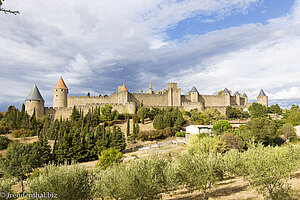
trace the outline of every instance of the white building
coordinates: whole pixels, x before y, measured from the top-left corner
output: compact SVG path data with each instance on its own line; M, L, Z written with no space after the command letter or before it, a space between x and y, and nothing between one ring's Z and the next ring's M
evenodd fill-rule
M300 137L300 125L298 126L296 126L294 127L296 131L297 136Z
M206 133L211 134L211 130L213 126L211 125L191 125L186 127L186 132L190 134L195 134Z

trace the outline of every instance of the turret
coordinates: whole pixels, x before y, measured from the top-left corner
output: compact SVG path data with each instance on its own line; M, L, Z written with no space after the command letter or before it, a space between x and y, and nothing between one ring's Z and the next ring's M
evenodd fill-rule
M243 99L244 97L244 105L247 105L248 103L248 97L245 92L244 94L243 92L242 97Z
M263 89L261 89L258 97L257 98L257 103L259 103L265 106L268 106L268 96L266 96L265 91L264 93Z
M68 89L62 77L61 76L58 82L54 88L53 91L53 108L56 108L61 107L66 108L68 105Z
M127 103L128 101L128 91L125 85L124 83L120 90L119 94L119 98L118 103L123 104L123 103Z
M230 92L227 88L225 88L222 93L223 97L224 95L225 100L224 104L225 102L225 106L230 106L230 95L231 97Z
M35 110L36 117L38 118L44 115L44 100L35 83L31 91L27 97L25 101L25 109L28 114L28 115L32 116L32 115Z
M189 91L191 98L191 102L199 102L199 93L195 86L194 85L190 91Z
M242 96L240 94L237 90L234 95L236 99L236 103L239 107L241 105L241 101L240 97Z
M148 94L152 94L153 92L151 83L150 81L149 87Z

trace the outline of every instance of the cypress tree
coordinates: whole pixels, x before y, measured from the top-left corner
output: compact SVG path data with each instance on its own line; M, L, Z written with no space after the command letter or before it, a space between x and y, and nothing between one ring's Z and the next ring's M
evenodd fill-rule
M125 149L126 145L124 133L123 134L120 128L121 127L113 126L113 127L111 140L111 144L110 147L113 147L120 150L121 151Z
M130 138L130 120L128 116L127 121L127 125L126 134L127 140L129 136Z

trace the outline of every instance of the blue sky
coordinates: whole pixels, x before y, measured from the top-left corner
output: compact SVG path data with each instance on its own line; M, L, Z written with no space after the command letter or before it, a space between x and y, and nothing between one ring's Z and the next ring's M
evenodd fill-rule
M283 0L136 0L64 0L45 0L41 2L30 0L19 1L9 0L4 3L3 8L18 9L22 14L16 16L0 13L0 49L0 110L6 110L9 105L13 104L19 107L23 103L34 83L37 84L46 102L46 106L52 106L52 89L62 75L72 95L86 95L89 91L91 95L108 94L117 90L117 86L125 83L130 92L137 92L139 88L146 90L151 80L154 91L166 88L167 81L177 82L182 89L182 94L186 93L192 86L196 86L200 94L213 94L226 87L233 91L246 92L251 101L255 101L260 89L263 88L269 97L271 103L278 103L285 108L294 103L300 104L300 0Z
M185 19L180 22L174 27L167 29L166 32L168 36L168 40L172 40L176 39L181 40L185 35L190 34L206 34L212 31L229 28L235 26L235 27L251 23L259 23L266 24L269 19L276 18L283 16L291 12L294 4L294 0L266 0L256 3L244 12L238 11L227 16L219 16L217 15L207 16L203 14L201 15Z

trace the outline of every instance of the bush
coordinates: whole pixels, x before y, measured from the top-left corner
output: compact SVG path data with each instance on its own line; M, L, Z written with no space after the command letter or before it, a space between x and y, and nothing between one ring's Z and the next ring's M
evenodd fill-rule
M155 199L161 193L166 191L169 186L174 183L167 183L167 179L166 174L170 174L172 169L168 170L168 162L161 158L155 156L151 156L148 158L140 159L132 163L128 166L120 165L113 165L105 170L96 171L95 174L95 185L94 183L97 198L131 199Z
M247 178L254 187L266 198L275 200L276 199L290 199L290 192L289 194L290 184L286 181L291 173L299 168L300 158L299 153L300 149L299 146L277 147L264 147L261 145L257 146L259 147L251 148L242 155L246 157L244 159L248 161L243 163L249 174Z
M12 189L12 185L14 185L14 182L10 179L0 179L0 188L1 194L6 194L11 193L11 194L13 193ZM15 198L10 198L1 196L1 199L5 200L8 199L6 200L10 199L14 199Z
M9 133L9 127L7 126L0 126L0 134L5 134Z
M122 161L121 160L123 156L122 152L114 148L108 148L110 149L103 150L99 156L99 160L97 164L96 163L96 167L100 167L101 169L105 169L109 166L114 163L118 163Z
M0 136L0 150L7 149L8 146L11 141L12 140L10 140L5 136Z
M293 138L297 136L296 133L296 131L293 125L289 123L285 124L284 124L279 131L280 134L283 135L283 136L285 140Z
M140 131L138 135L138 138L143 141L147 141L151 140L150 141L158 139L163 139L167 137L167 135L165 131L163 130L152 130L148 131Z
M187 133L183 131L184 132L178 132L174 135L177 137L185 137L185 136Z
M232 126L228 121L224 120L220 120L218 121L214 124L212 129L213 133L216 133L218 135L232 128Z
M290 141L292 143L300 143L300 138L294 137L296 138L291 138Z
M178 173L182 183L186 185L193 190L195 189L203 191L204 195L204 199L208 200L207 190L211 189L217 181L222 179L223 175L223 169L224 169L223 165L222 158L219 154L212 153L210 154L196 154L192 155L190 154L186 154L182 155L179 159Z
M13 137L17 138L26 137L31 137L35 135L35 131L31 130L20 129L20 130L13 132Z
M227 147L231 149L241 149L243 147L243 143L239 137L234 135L230 133L226 133L222 135L221 139L225 142Z
M41 174L37 177L30 180L29 183L30 192L33 193L37 192L38 193L42 193L46 191L50 193L57 194L57 200L75 199L78 200L87 200L92 199L92 180L88 173L84 168L77 165L62 165L57 167L53 165L48 165Z
M189 150L188 148L189 153L193 154L197 153L198 154L214 152L223 153L226 151L226 143L219 138L221 137L213 137L202 135L194 135L190 137L189 138Z
M268 145L275 145L276 143L276 139L278 136L278 132L275 130L277 129L275 121L271 120L267 118L255 118L249 122L244 126L240 126L241 136L243 138L254 138L256 142L260 142L267 146Z

